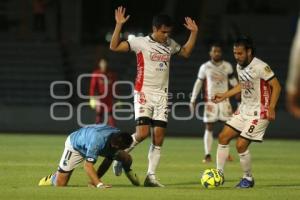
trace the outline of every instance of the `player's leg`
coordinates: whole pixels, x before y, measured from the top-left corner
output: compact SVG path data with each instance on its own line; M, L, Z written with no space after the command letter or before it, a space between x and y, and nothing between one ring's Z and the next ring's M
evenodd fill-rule
M147 138L150 132L150 126L151 120L148 118L143 117L136 120L137 124L136 129L136 133L132 134L133 142L130 147L125 150L125 151L129 153L131 151L141 142L146 138ZM115 160L113 163L113 172L116 176L120 176L122 173L122 163L120 162Z
M101 100L97 100L96 107L96 118L95 122L96 124L103 123L104 111L103 113L104 108L103 110L102 105L100 101Z
M154 121L154 129L152 139L152 143L150 146L148 154L148 165L147 176L144 183L144 186L151 187L165 187L157 180L156 175L156 170L159 164L161 155L161 148L163 144L164 138L166 131L166 122L160 121Z
M206 123L205 126L205 131L203 139L204 145L205 156L203 160L202 161L203 163L207 163L212 161L211 154L211 149L213 142L213 123Z
M224 171L224 167L227 159L229 155L229 143L231 140L232 139L239 135L239 132L238 132L231 127L230 127L227 125L226 124L218 137L219 139L219 143L217 149L217 156L216 160L217 164L217 169L222 171L223 173Z
M58 170L54 173L41 179L39 183L39 186L48 186L52 185L53 186L66 186L71 176L72 172L83 160L83 158L79 152L73 149L73 148L70 141L70 137L68 137L65 143L65 148L60 161L59 165Z
M241 167L243 171L243 177L241 181L237 186L238 187L245 187L247 184L249 187L253 187L254 186L254 182L252 174L251 159L251 155L249 150L248 147L250 145L251 141L248 139L242 137L238 137L237 141L236 142L236 148L239 154Z
M216 158L217 164L217 169L222 170L220 171L224 172L224 167L229 154L229 144L232 139L238 136L243 129L245 125L245 123L243 119L242 119L240 115L235 115L228 121L227 121L222 131L221 132L218 137L219 143L217 149L217 160Z
M226 121L230 120L230 119L232 116L232 107L230 103L229 99L227 99L217 104L218 105L219 115L218 113L219 117L218 116L219 120L225 123ZM227 161L233 161L233 157L229 154L227 158Z
M211 149L213 141L213 122L214 124L217 120L218 122L218 104L217 104L210 102L206 102L204 108L204 112L203 121L205 124L205 130L203 138L204 148L205 155L203 160L201 161L204 163L211 162Z
M242 180L238 183L236 187L239 188L250 188L254 186L254 181L252 173L251 158L251 156L249 148L248 148L252 141L258 142L262 142L264 134L267 127L269 123L269 121L265 119L255 119L253 120L248 120L247 123L236 143L236 148L239 154L241 167L243 171L243 176Z
M113 126L111 127L115 127L115 121L113 117L112 113L108 113L108 125Z

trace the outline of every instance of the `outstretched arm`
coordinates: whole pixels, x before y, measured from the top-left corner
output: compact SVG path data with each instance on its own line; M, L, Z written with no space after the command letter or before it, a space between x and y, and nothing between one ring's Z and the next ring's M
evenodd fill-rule
M120 42L120 34L123 24L126 23L130 16L131 15L129 15L125 17L125 13L126 9L121 6L119 6L115 11L115 17L116 23L115 27L110 44L110 49L113 51L121 52L125 52L129 51L129 47L128 43L124 41Z
M194 20L193 20L189 17L185 17L185 22L184 26L189 30L190 30L190 34L189 38L186 43L182 46L181 51L180 50L179 55L184 57L187 58L189 57L195 45L197 37L198 31L198 27Z
M241 84L238 84L233 88L224 93L217 93L213 99L212 101L215 103L218 103L226 99L227 98L228 98L241 92Z
M113 160L106 158L102 161L102 162L98 168L97 173L98 178L101 178L107 171L111 165Z

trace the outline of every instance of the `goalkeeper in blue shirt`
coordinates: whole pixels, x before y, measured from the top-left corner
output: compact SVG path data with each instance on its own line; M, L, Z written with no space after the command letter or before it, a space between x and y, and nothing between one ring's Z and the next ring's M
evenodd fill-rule
M123 150L131 146L132 140L131 134L122 132L118 129L102 124L92 125L84 127L74 132L66 139L64 152L63 153L59 165L58 170L54 173L41 179L38 186L54 185L52 186L66 186L74 169L82 162L84 161L84 168L90 179L90 185L99 188L109 188L112 186L102 182L101 178L109 168L113 160L117 160L121 162L127 177L133 185L139 186L140 184L139 180L135 173L132 172L131 168L132 160L130 155ZM99 155L105 158L96 172L94 165L96 162Z

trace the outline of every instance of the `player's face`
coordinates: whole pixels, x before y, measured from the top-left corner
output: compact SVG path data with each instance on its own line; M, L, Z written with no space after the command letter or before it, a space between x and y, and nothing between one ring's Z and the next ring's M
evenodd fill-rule
M172 27L168 27L164 25L163 25L159 28L153 27L153 36L156 41L160 43L165 43L169 37L171 33L172 29Z
M222 50L221 48L216 46L212 46L209 54L210 54L211 59L215 62L220 62L222 59Z
M252 57L251 52L251 50L249 49L247 49L243 46L234 46L233 49L233 53L237 63L242 66L245 67L250 63Z

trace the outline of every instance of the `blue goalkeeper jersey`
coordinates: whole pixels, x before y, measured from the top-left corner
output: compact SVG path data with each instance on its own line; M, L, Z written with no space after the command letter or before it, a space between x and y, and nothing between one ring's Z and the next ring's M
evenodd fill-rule
M94 124L96 125L92 125L86 126L74 132L70 135L70 141L74 149L81 153L86 159L87 161L95 163L97 160L98 156L101 156L106 157L112 159L116 152L116 149L111 148L109 140L112 135L117 133L121 131L120 130L116 128L111 127L107 125L101 124Z

